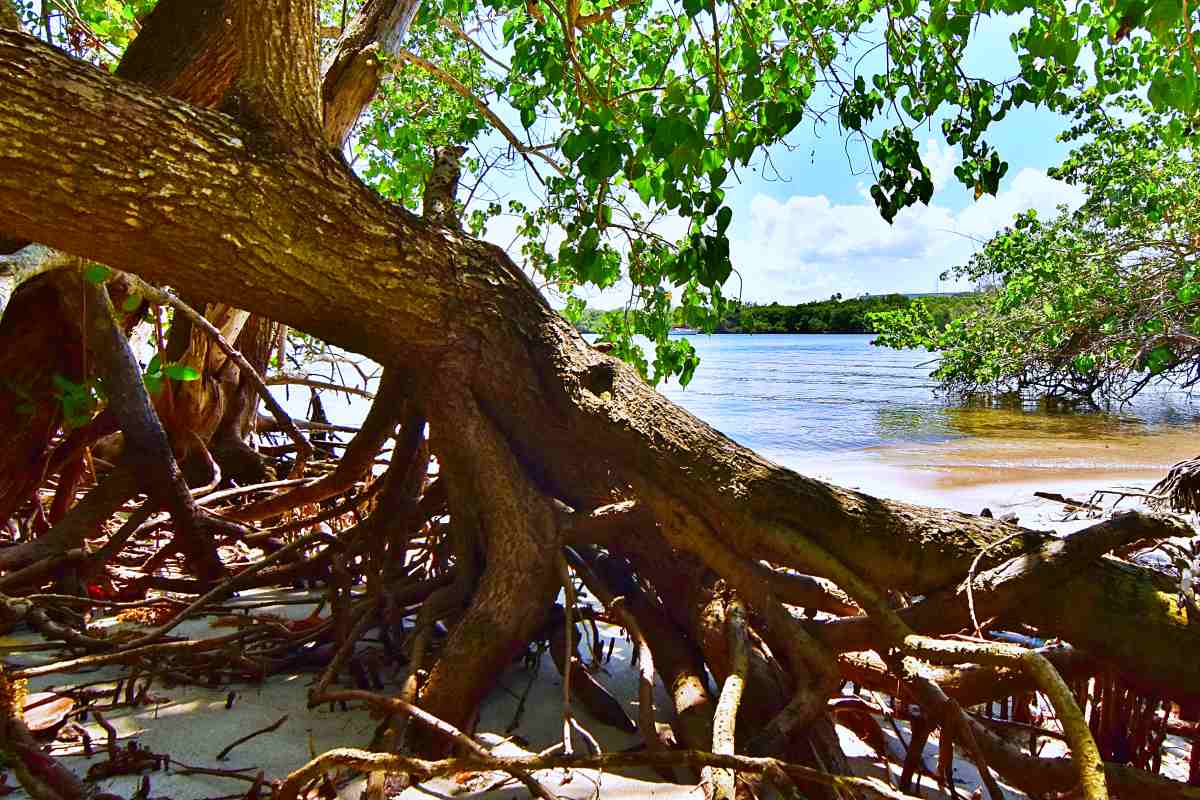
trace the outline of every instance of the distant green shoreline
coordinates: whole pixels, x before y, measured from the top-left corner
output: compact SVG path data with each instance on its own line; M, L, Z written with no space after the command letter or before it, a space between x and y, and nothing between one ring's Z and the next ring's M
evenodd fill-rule
M978 293L902 294L872 295L843 299L839 293L826 300L793 305L744 303L726 316L713 332L719 334L867 334L876 333L868 321L871 313L907 309L916 299L924 303L936 321L942 325L964 313L976 304ZM583 333L603 333L605 317L623 312L586 308L576 327Z

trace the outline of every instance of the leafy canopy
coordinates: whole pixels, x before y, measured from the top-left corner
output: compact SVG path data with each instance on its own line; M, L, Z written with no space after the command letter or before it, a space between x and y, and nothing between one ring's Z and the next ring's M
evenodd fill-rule
M786 140L803 120L836 122L844 133L864 138L874 161L873 198L888 221L909 204L929 201L933 187L913 130L936 124L963 155L955 175L978 195L995 192L1008 166L986 137L990 126L1021 105L1067 110L1085 88L1098 108L1127 93L1143 93L1175 141L1191 140L1200 111L1200 57L1192 42L1198 11L1176 0L891 0L430 0L423 5L388 81L360 127L350 156L367 180L392 199L415 206L436 145L470 145L464 202L469 229L480 233L490 221L506 222L514 232L513 253L541 283L564 298L568 317L582 312L581 289L629 285L628 308L604 336L651 379L690 376L697 356L685 340L667 340L674 309L682 307L686 324L711 330L723 317L729 303L725 288L733 272L728 235L735 212L725 201L725 188L746 169L763 166L770 148ZM26 15L46 36L94 60L112 63L153 0L80 0L48 3L49 23L21 0ZM973 76L963 64L973 36L985 17L1013 17L1024 23L1010 39L1019 67L1012 76ZM321 0L327 50L360 2ZM535 200L512 198L505 188L522 176ZM632 337L640 332L658 346L651 365Z
M1077 124L1066 135L1084 141L1052 175L1083 188L1086 199L1081 207L1044 221L1031 212L1019 216L1013 225L993 238L969 264L954 270L955 275L994 287L976 312L939 326L923 306L874 316L882 345L940 350L942 357L935 374L946 387L962 392L999 391L1093 401L1128 398L1157 378L1194 386L1200 374L1200 183L1192 152L1182 149L1174 121L1133 99L1120 104L1124 123L1094 105L1090 96L1078 105Z

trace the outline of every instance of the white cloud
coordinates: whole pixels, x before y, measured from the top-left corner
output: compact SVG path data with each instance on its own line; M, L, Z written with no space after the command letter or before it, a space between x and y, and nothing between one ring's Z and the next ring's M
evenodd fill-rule
M742 299L791 303L826 297L837 291L849 296L863 293L912 292L967 288L938 282L940 272L967 261L986 239L1012 221L1014 214L1033 207L1042 215L1052 215L1059 204L1077 205L1083 199L1078 189L1049 178L1044 171L1025 167L1008 180L996 197L986 196L957 212L944 205L917 206L900 211L893 225L884 222L864 188L860 187L861 202L838 204L823 195L795 195L782 202L764 194L755 195L748 210L748 220L737 226L731 249L734 264L742 280ZM949 180L957 160L946 150L929 141L924 154L937 183ZM738 283L735 277L726 288L736 293Z
M953 172L958 163L959 159L948 145L942 144L937 140L931 138L926 140L921 154L923 162L930 170L935 191L939 191L953 179Z
M966 262L990 236L1011 222L1015 214L1033 207L1042 215L1052 215L1059 204L1076 205L1083 199L1078 189L1049 178L1042 169L1024 168L1005 179L997 196L985 196L957 210L937 200L952 193L963 194L952 176L959 159L952 149L930 138L922 147L922 157L930 169L936 189L934 205L904 208L891 226L882 219L864 184L858 187L858 202L836 203L824 194L794 195L782 201L761 192L735 209L735 222L731 234L731 252L736 273L725 286L727 293L749 301L794 303L823 298L840 291L846 297L869 293L951 291L970 287L939 282L938 276L947 269ZM579 292L590 304L604 308L618 307L628 299L629 283L623 281L604 291L583 287ZM504 216L490 221L486 238L503 246L512 246L518 220ZM687 221L671 214L657 223L656 231L672 241L686 232ZM554 230L547 245L554 251L562 241L563 231ZM519 242L511 247L510 254L520 262ZM551 302L561 306L563 299L551 296Z

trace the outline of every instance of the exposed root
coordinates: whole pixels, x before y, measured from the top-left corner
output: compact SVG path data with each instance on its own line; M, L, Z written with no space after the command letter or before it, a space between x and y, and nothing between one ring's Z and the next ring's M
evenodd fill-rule
M730 656L730 670L723 684L714 720L713 744L712 751L717 754L735 754L735 724L748 672L748 637L745 605L735 598L728 604L727 621ZM724 769L715 769L707 773L712 783L712 800L735 800L735 772Z
M345 748L339 748L322 754L288 776L279 789L280 800L295 798L300 788L322 773L337 768L348 768L360 771L389 771L406 772L419 782L445 775L486 770L504 770L521 769L529 772L554 769L595 769L608 771L625 767L686 767L699 770L709 767L727 769L750 774L762 774L776 770L794 781L826 786L868 798L884 798L888 800L917 800L912 796L898 792L877 779L827 774L823 771L768 758L715 754L707 751L677 750L664 752L614 753L586 756L537 755L516 757L474 756L434 760Z

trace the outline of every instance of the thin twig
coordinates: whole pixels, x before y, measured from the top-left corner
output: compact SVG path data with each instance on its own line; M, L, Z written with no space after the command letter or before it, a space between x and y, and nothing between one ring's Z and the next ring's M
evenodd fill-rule
M298 385L358 396L367 399L374 399L375 394L367 390L312 378L305 375L290 373L278 373L267 376L263 381L268 385Z
M159 289L129 273L133 289L151 302L170 305L185 316L188 320L209 335L220 349L237 364L242 373L251 383L281 428L297 446L297 456L291 477L302 477L304 464L313 454L312 446L299 430L291 418L274 397L260 375L238 350L230 344L216 327L201 314L171 292Z
M236 740L220 751L216 756L215 760L220 761L224 761L230 752L239 745L244 743L260 735L275 731L289 719L289 715L285 715L270 725L248 734Z
M970 616L976 635L982 637L982 631L976 615L973 587L976 572L983 557L991 550L1014 539L1025 535L1026 531L1022 530L995 541L982 548L973 560L967 575L967 597Z

